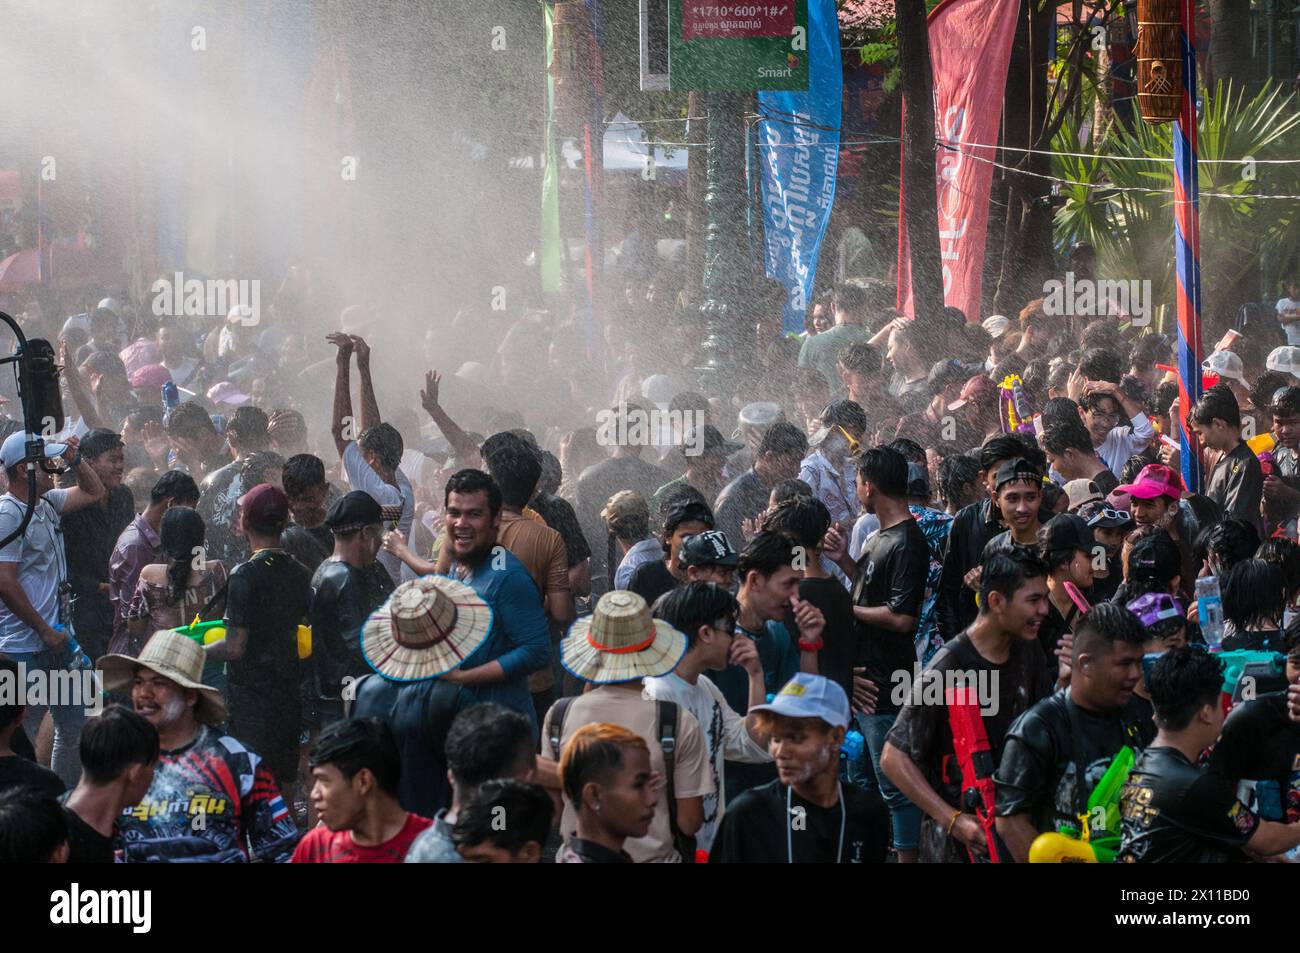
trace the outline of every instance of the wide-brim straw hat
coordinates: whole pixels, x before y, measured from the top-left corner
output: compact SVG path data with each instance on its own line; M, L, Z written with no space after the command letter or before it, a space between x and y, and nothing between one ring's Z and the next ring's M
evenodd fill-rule
M152 635L136 657L120 654L112 654L101 657L95 666L103 672L103 683L106 690L124 693L130 692L137 668L145 668L169 679L184 688L195 690L200 695L195 710L195 719L210 725L219 725L226 721L228 715L226 703L217 689L202 683L202 675L207 653L195 640L172 630L159 630Z
M431 575L402 583L368 619L361 632L361 649L368 663L376 672L394 681L410 682L423 680L454 670L487 639L492 625L492 610L471 587L451 577Z
M561 644L561 663L577 679L596 684L616 683L668 674L676 668L687 648L687 637L664 621L653 618L644 597L630 591L616 590L605 593L599 600L592 615L575 621Z

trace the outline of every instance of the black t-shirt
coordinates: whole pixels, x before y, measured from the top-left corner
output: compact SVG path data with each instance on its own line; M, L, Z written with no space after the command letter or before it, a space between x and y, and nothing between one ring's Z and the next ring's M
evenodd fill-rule
M32 787L42 794L56 797L64 794L65 786L57 774L45 767L18 755L13 755L0 758L0 791L21 787Z
M1006 736L1002 757L995 775L997 815L1003 817L1027 813L1039 832L1057 831L1064 825L1079 827L1079 815L1087 812L1087 800L1118 752L1126 745L1138 752L1143 746L1137 725L1142 713L1130 705L1120 712L1101 714L1079 708L1070 698L1067 688L1038 702L1013 723ZM1083 784L1078 783L1078 764L1083 764Z
M1223 651L1239 651L1243 650L1280 652L1284 650L1283 633L1278 629L1263 629L1239 631L1234 623L1227 621L1225 625L1222 647Z
M549 526L560 534L564 542L566 550L567 566L571 568L591 557L591 550L587 540L583 534L573 507L563 498L553 495L538 495L529 503L530 507L542 517Z
M1206 495L1223 509L1224 518L1234 517L1243 519L1258 527L1261 521L1260 503L1262 498L1263 480L1262 471L1258 459L1243 440L1217 462L1207 484Z
M67 823L69 853L67 862L71 864L82 863L105 863L110 864L114 862L114 836L104 836L73 811L67 808L65 803L64 812ZM66 801L66 796L60 800Z
M840 784L841 802L828 808L807 802L776 780L745 792L729 804L717 832L709 859L713 863L884 863L889 842L889 816L878 794L848 783ZM841 827L843 831L842 849L837 859L835 850L841 842Z
M1154 720L1154 708L1151 701L1135 692L1125 709L1125 716L1136 731L1141 747L1145 748L1153 742L1158 730Z
M895 613L919 618L929 569L929 548L923 533L914 519L910 517L893 526L879 531L866 542L859 560L853 594L854 605L872 607L886 606ZM866 667L866 677L875 682L879 689L877 713L896 713L900 707L892 699L896 672L909 681L913 676L916 662L915 631L898 632L855 621L855 630L858 638L857 665Z
M651 607L658 597L671 591L679 585L679 581L672 574L663 560L656 560L639 566L634 570L628 584L628 590L641 595Z
M1049 600L1047 613L1039 627L1038 640L1044 659L1047 675L1054 684L1059 675L1059 660L1055 653L1061 638L1068 633L1072 633L1081 616L1077 608L1072 602L1067 613L1063 615L1053 602Z
M1205 772L1193 765L1182 752L1168 746L1146 749L1137 760L1121 794L1123 838L1118 861L1128 863L1218 863L1241 859L1240 850L1258 828L1261 820L1236 798L1236 782Z
M838 683L852 700L852 671L857 650L853 613L853 600L843 584L834 578L804 578L799 585L799 599L810 603L820 610L825 618L822 640L824 645L818 654L818 670L820 674Z
M285 552L262 550L230 573L224 620L228 628L248 628L248 639L243 658L228 664L230 686L245 690L244 698L265 713L282 711L291 714L299 710L297 628L307 617L311 596L311 577L305 568Z
M1263 695L1239 705L1228 718L1210 759L1210 772L1232 781L1245 779L1257 781L1257 794L1262 784L1274 785L1279 796L1281 813L1278 817L1273 810L1260 810L1264 818L1289 823L1300 822L1300 725L1288 718L1285 691Z
M912 759L936 793L955 808L962 804L961 795L964 780L955 753L949 711L945 704L936 703L935 693L951 681L941 673L958 672L973 678L983 710L981 716L996 766L1002 755L1005 736L1012 722L1046 694L1048 689L1042 656L1035 642L1018 639L1012 642L1008 661L997 665L982 657L966 632L944 645L930 661L921 685L914 687L912 695L887 735L887 741ZM964 846L949 836L929 817L923 817L920 849L922 862L965 862L969 858Z
M339 560L329 559L321 563L311 580L312 594L310 613L312 632L312 656L321 697L335 699L339 697L344 676L359 678L372 671L361 652L360 630L372 612L382 604L394 588L393 580L383 565L377 562L361 570Z

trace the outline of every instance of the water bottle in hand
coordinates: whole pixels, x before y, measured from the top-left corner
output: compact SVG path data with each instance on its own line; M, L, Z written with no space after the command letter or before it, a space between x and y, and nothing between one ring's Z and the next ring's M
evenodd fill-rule
M1195 583L1195 591L1198 609L1198 618L1207 647L1213 650L1218 650L1223 642L1224 622L1221 591L1219 581L1216 576L1199 577Z

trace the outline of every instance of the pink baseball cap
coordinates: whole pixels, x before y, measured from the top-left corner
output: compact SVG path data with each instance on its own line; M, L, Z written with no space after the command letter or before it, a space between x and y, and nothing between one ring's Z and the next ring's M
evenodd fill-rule
M129 381L132 388L160 388L166 383L172 380L171 374L162 363L149 363L141 366L129 374Z
M1181 478L1169 467L1159 464L1149 464L1142 469L1133 483L1119 486L1116 491L1126 493L1139 499L1147 500L1162 496L1169 496L1176 500L1180 498L1184 490Z

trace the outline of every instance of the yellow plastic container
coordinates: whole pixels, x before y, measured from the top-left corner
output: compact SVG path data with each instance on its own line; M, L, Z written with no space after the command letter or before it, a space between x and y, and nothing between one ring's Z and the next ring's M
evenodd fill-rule
M297 629L297 644L298 656L300 660L305 660L311 657L312 651L312 632L311 627L303 625L299 625Z
M1028 858L1030 863L1099 863L1091 846L1085 842L1068 837L1059 833L1051 832L1039 835L1031 845Z

